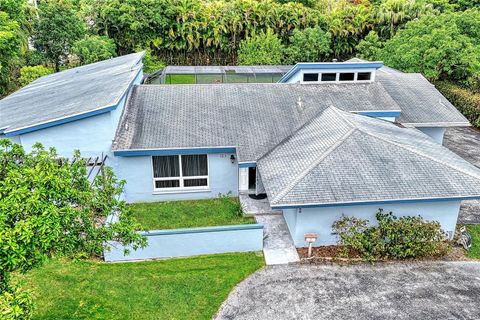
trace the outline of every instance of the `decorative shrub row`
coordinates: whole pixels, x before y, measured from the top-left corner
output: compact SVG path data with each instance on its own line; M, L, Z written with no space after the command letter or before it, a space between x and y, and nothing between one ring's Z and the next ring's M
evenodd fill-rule
M437 88L451 103L455 105L458 110L464 114L467 118L475 127L480 128L480 93L475 93L461 87L452 83L445 81L440 81L435 83Z
M339 235L339 244L344 246L346 250L342 254L348 258L348 248L351 248L359 254L362 259L369 261L388 259L399 259L427 257L445 254L450 250L450 245L446 240L446 235L442 230L439 222L433 221L426 221L420 216L411 216L397 217L391 212L385 214L381 208L376 215L377 225L371 226L369 220L344 216L335 222L332 227L333 231Z

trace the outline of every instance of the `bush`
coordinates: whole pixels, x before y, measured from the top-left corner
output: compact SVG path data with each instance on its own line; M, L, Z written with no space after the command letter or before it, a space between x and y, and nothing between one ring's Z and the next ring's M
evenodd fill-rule
M470 91L450 82L444 81L439 81L435 83L438 90L469 120L472 124L478 128L480 128L480 93L475 93Z
M278 65L282 62L284 47L277 35L270 32L262 33L247 40L241 41L238 53L238 65Z
M31 291L21 291L18 287L12 286L9 283L7 287L0 291L0 315L1 319L6 320L26 320L31 319L34 307Z
M88 36L84 38L75 42L73 46L72 51L80 60L81 65L88 64L112 58L116 56L116 46L113 40L107 37L103 36Z
M339 244L350 247L359 253L364 260L371 261L383 259L400 259L426 257L441 255L447 253L450 247L449 243L445 241L445 235L439 223L435 221L426 221L420 216L411 216L397 217L391 212L385 214L381 208L375 215L379 225L369 226L369 221L367 220L344 216L335 222L332 227L333 231L339 235Z
M20 69L19 85L24 86L37 79L45 75L47 75L52 73L55 71L51 68L49 68L42 65L39 65L35 66L25 66Z
M314 62L325 61L331 52L330 46L331 42L331 34L328 32L323 30L319 27L307 28L302 31L294 28L292 36L289 39L290 44L285 48L285 57L283 63L288 64L294 64L300 62Z

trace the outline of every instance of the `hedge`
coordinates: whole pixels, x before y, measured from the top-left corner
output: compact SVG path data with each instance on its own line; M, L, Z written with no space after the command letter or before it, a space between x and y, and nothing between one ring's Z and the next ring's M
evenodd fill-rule
M435 83L438 90L464 115L475 127L480 128L480 94L472 92L457 85L450 82L444 81L439 81Z

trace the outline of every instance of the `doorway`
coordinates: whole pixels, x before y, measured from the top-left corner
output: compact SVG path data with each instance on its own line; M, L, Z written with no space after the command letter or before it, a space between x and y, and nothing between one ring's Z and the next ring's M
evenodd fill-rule
M249 167L248 170L248 188L249 192L256 192L256 167Z

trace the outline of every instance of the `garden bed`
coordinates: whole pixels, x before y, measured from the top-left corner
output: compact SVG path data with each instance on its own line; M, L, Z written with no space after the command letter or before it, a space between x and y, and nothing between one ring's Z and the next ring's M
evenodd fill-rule
M130 206L135 220L140 224L142 230L158 230L184 228L218 226L248 224L256 223L253 218L244 216L238 197L228 197L224 196L219 198L201 200L173 201L146 203L137 203Z

